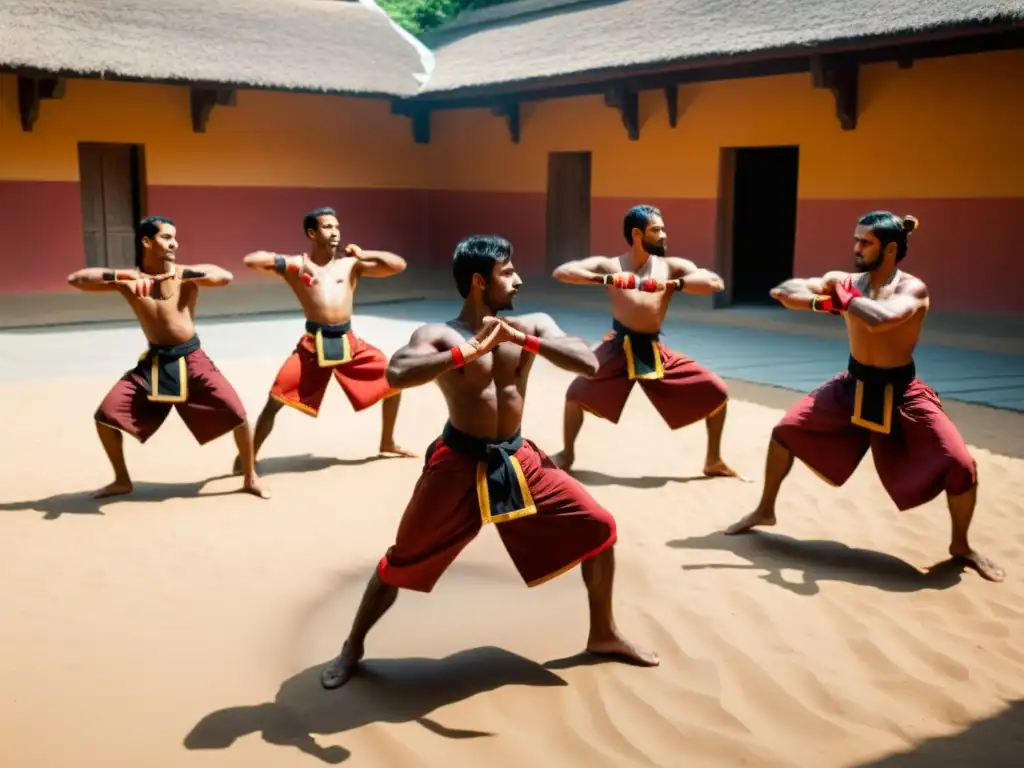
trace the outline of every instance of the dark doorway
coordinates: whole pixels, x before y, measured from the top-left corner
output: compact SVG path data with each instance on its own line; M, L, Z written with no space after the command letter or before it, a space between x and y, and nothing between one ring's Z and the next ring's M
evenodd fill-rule
M130 268L136 264L137 252L141 247L136 238L136 227L144 209L144 160L142 146L127 144L79 143L80 186L86 266L95 267Z
M735 148L733 158L731 237L731 304L776 304L768 294L771 289L793 275L796 224L799 147Z
M589 152L557 152L549 154L547 192L546 261L549 271L567 261L590 257L591 156Z

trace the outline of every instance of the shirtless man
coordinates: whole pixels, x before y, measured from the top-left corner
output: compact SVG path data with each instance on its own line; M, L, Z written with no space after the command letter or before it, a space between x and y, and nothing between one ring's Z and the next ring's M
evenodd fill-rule
M847 372L840 373L793 407L774 428L767 455L764 488L758 507L725 531L735 535L757 526L776 525L776 498L796 456L828 483L841 487L851 476L870 447L882 485L900 511L924 504L945 490L952 521L951 555L968 563L987 579L1002 582L1006 573L990 559L973 550L967 539L977 496L977 467L964 441L944 411L936 392L916 377L913 356L930 303L928 289L920 279L898 269L907 253L908 237L918 226L913 216L898 217L888 212L871 212L860 219L854 231L854 274L833 271L820 278L787 280L770 293L787 308L843 314L849 337L850 358Z
M721 440L725 421L728 396L725 383L715 374L659 342L660 330L675 290L705 295L724 290L722 278L684 259L665 256L667 232L659 209L645 205L632 208L624 218L624 237L631 247L630 253L616 257L596 256L564 264L554 271L554 278L569 284L606 286L612 303L613 327L595 351L601 367L593 377L577 377L567 391L564 415L564 450L552 457L555 463L568 471L575 462L575 442L583 423L584 411L617 424L634 383L638 383L667 424L673 430L704 419L709 434L704 469L705 476L738 476L721 458Z
M324 688L338 688L350 679L363 655L366 635L396 600L400 587L429 593L449 566L486 523L492 523L526 585L535 586L559 576L580 563L591 606L588 651L651 667L659 664L657 656L626 641L615 626L612 610L616 521L576 481L553 465L534 443L523 439L520 432L528 377L537 354L562 368L589 376L597 370L597 360L583 340L567 336L548 315L539 314L497 319L496 313L511 309L521 283L512 262L513 246L498 236L473 236L458 244L454 257L454 277L464 304L459 316L445 324L427 324L414 331L408 344L392 357L387 373L392 385L401 389L437 381L447 402L449 418L441 436L429 447L422 472L398 528L397 537L373 573L340 655L330 662L321 676Z
M285 404L316 419L332 376L339 383L357 413L382 400L382 430L379 451L381 455L413 456L395 443L394 432L400 401L400 392L389 385L386 376L387 359L382 352L355 335L350 328L354 296L360 277L383 278L403 272L407 264L400 256L380 251L362 251L357 245L348 245L339 259L340 229L336 214L331 208L319 208L306 215L303 224L305 233L311 244L310 255L285 256L266 252L257 252L246 256L244 262L250 268L279 274L293 291L303 309L306 320L305 333L279 371L255 427L255 447L257 454L272 430L278 413ZM240 456L235 465L236 474L240 469Z
M261 488L256 472L252 432L236 391L201 348L193 321L200 287L223 287L234 279L231 273L215 265L182 266L176 263L177 248L176 227L170 219L153 215L142 220L138 229L143 253L136 270L89 268L75 272L67 278L70 285L86 292L119 292L131 306L150 345L133 370L126 372L105 397L95 414L98 435L115 473L114 481L96 494L97 498L126 494L134 490L123 454L123 431L144 443L159 429L173 406L201 446L233 430L244 473L244 491L267 499L270 494Z

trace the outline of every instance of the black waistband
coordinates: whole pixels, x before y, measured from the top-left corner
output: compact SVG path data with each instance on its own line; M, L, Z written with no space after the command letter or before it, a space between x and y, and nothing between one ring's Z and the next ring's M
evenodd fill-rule
M150 356L156 355L165 360L174 360L185 356L199 349L201 345L198 335L194 335L191 339L176 345L171 346L151 344L149 345L148 354Z
M652 333L643 333L630 329L617 320L613 318L612 325L612 330L620 337L628 336L634 342L650 341L652 342L657 341L660 337L660 331Z
M455 451L469 456L479 461L489 461L497 454L512 455L523 446L523 438L519 430L512 436L506 440L486 439L473 436L454 428L449 421L444 428L442 436L445 445Z
M850 356L848 364L848 371L850 375L868 385L881 386L892 384L901 390L906 388L916 376L916 368L913 361L904 366L893 368L880 368L863 364Z
M323 324L308 320L305 322L305 330L309 333L314 334L318 331L322 332L324 336L331 337L340 337L348 334L351 330L351 322L347 321L339 324Z

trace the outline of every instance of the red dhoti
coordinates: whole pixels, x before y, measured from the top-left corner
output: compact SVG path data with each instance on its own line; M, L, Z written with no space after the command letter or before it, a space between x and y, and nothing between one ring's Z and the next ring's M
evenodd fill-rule
M507 443L488 443L449 427L428 451L424 467L398 528L396 539L377 567L380 578L389 585L429 593L452 562L486 523L494 523L505 547L524 583L532 587L548 581L613 545L617 537L615 519L576 481L554 465L536 445L517 436Z
M880 480L898 509L905 510L924 504L944 491L953 496L969 492L977 483L976 464L958 431L945 413L936 392L916 377L913 363L900 369L880 369L864 366L851 358L849 371L840 374L804 398L790 410L773 430L773 437L829 484L841 486L848 480L870 447Z
M314 417L318 415L322 401L332 377L338 382L355 411L361 411L398 392L387 382L386 373L388 361L384 354L352 333L349 323L330 326L307 321L305 334L299 341L294 351L281 367L271 389L271 397L277 401Z
M615 321L612 328L595 350L599 363L599 370L591 377L577 377L567 390L567 400L579 404L584 410L617 424L633 386L638 383L656 409L671 429L677 429L713 415L728 403L727 387L721 378L684 355L674 352L659 342L657 334L642 334L631 331Z
M157 431L174 407L198 443L203 445L231 431L245 422L246 414L243 404L233 387L201 348L197 336L189 341L175 347L151 346L134 369L125 373L105 397L94 416L97 422L124 432L144 443Z

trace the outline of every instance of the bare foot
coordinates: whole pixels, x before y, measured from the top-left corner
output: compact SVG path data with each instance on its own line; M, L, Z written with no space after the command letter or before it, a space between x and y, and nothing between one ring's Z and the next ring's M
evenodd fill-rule
M338 688L345 684L357 671L358 665L364 654L363 648L353 645L347 640L340 654L330 662L321 674L321 682L323 687L329 690Z
M985 579L995 582L1000 582L1004 581L1006 577L1006 573L1004 569L990 559L971 549L961 550L957 550L951 547L950 554L955 558L959 560L965 561L968 566L973 568Z
M389 443L382 443L379 449L379 455L392 455L402 457L415 457L416 454L408 450L403 448L393 441Z
M728 535L733 535L745 532L757 526L775 526L776 520L774 510L763 512L759 509L745 516L735 523L728 527L724 532Z
M260 486L258 477L254 474L246 478L243 487L244 492L248 493L263 499L269 499L271 496L270 492Z
M634 645L621 636L618 632L614 631L613 635L607 639L600 640L590 639L586 648L587 652L595 655L610 657L641 666L651 667L660 665L660 660L657 654Z
M550 458L553 464L559 468L566 471L570 470L574 462L574 454L563 450L552 456Z
M116 479L114 482L99 490L92 497L98 499L131 493L133 489L133 483L129 480L120 481Z
M716 460L708 460L704 466L703 474L708 477L729 477L738 479L744 482L750 482L741 476L721 459Z

